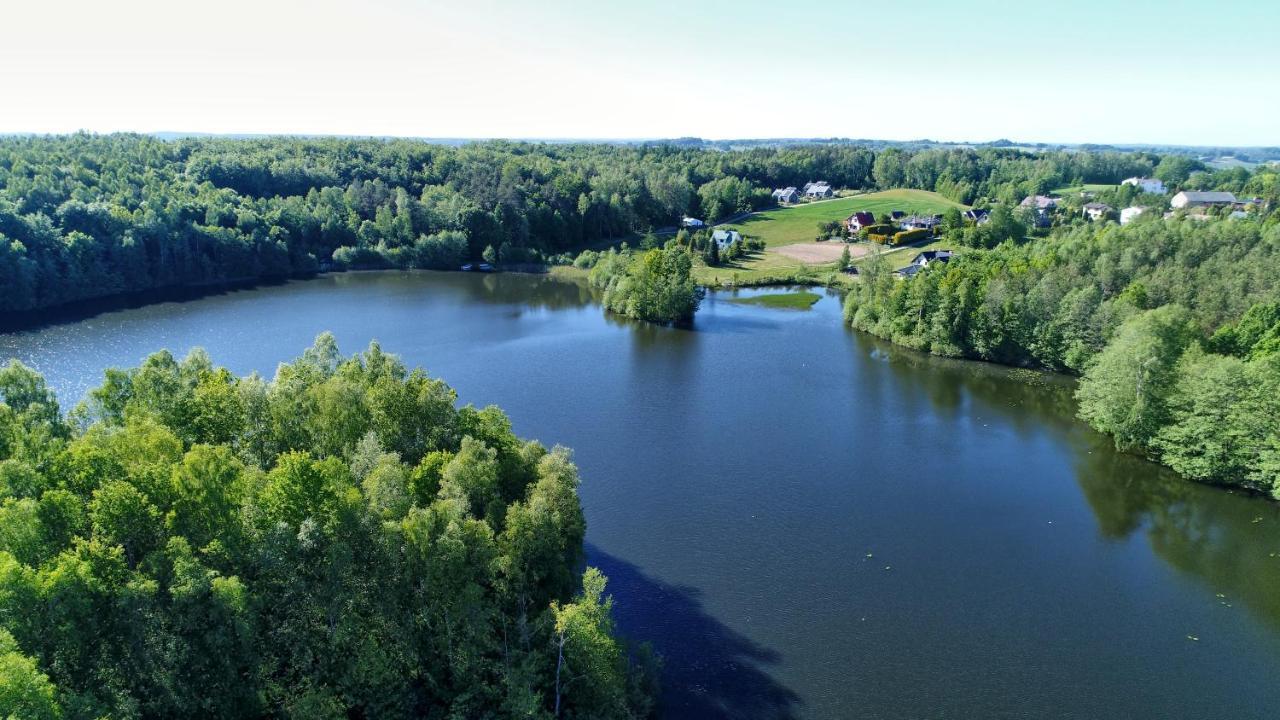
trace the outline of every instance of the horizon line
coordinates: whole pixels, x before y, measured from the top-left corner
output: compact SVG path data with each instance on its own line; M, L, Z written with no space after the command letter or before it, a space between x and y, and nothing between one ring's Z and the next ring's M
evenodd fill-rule
M1122 148L1162 148L1280 150L1280 143L1247 145L1187 143L1154 141L1118 142L1086 141L1016 140L1005 137L983 140L951 140L928 138L897 139L832 135L816 136L745 136L716 138L693 135L669 136L484 136L449 135L403 135L397 134L239 131L132 130L119 129L106 131L83 128L72 131L0 131L0 137L65 137L79 134L100 135L132 134L152 136L232 138L302 138L401 139L406 140L484 142L499 141L537 143L629 143L695 141L710 143L754 142L859 143L921 144L1009 147L1035 147L1040 146L1063 147L1094 146Z

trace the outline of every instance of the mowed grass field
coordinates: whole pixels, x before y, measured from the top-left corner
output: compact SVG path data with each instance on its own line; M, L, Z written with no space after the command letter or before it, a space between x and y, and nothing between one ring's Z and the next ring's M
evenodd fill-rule
M1050 195L1065 196L1078 194L1082 192L1097 192L1114 189L1118 185L1100 184L1084 184L1054 189L1050 191Z
M854 212L869 211L878 215L894 210L900 210L910 214L939 214L952 207L963 209L967 207L935 193L921 190L898 189L780 208L761 212L743 220L723 227L737 230L745 236L762 238L768 247L814 241L819 223L845 219Z

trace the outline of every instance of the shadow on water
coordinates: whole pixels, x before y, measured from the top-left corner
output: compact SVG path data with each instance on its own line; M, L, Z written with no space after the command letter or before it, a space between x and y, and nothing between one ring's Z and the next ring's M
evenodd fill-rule
M1072 449L1075 480L1103 538L1121 543L1140 533L1155 556L1201 585L1207 598L1225 605L1248 607L1263 623L1280 629L1280 505L1238 489L1232 490L1196 483L1138 455L1118 452L1110 438L1091 429L1076 417L1075 380L1061 375L1014 369L978 362L942 359L898 347L876 338L866 338L862 351L887 361L902 378L926 397L940 414L957 417L969 403L984 412L995 412L1020 432L1052 431Z
M650 641L663 660L663 718L731 718L745 720L783 720L793 718L800 699L794 692L771 677L764 668L781 661L778 652L759 646L705 613L697 589L667 584L644 574L640 569L587 543L588 563L601 569L609 579L609 593L626 600L615 604L614 614L622 634Z
M1077 458L1077 480L1103 535L1119 541L1140 533L1155 554L1180 572L1196 580L1224 606L1244 605L1269 626L1280 629L1280 505L1236 491L1196 484L1162 468L1151 469L1143 459L1110 451L1110 440L1099 437L1096 449Z
M60 325L76 323L115 311L137 309L161 303L185 303L212 297L225 296L237 291L254 288L268 288L282 286L290 282L290 278L278 277L266 277L254 279L232 280L193 285L149 289L69 302L50 308L35 310L0 313L0 332L34 331Z
M546 274L528 273L492 273L482 275L482 282L474 282L464 273L436 273L439 279L446 278L467 294L468 299L480 302L517 305L527 309L555 310L581 308L600 301L596 293L584 282L554 277Z

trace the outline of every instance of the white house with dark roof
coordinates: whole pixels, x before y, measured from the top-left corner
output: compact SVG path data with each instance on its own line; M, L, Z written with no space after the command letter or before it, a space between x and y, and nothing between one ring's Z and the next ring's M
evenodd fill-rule
M913 215L902 219L899 223L900 227L905 231L922 229L927 230L932 230L941 224L941 217L937 216L929 216Z
M724 250L735 243L741 242L742 238L739 232L735 230L730 230L718 229L713 231L712 238L717 244L720 250Z
M1114 209L1104 203L1092 202L1083 205L1083 215L1093 221L1105 219Z
M1160 194L1167 192L1163 181L1153 178L1146 178L1132 177L1122 181L1122 185L1130 185L1135 186L1147 193Z
M918 253L908 265L893 272L900 278L910 278L917 274L930 265L947 263L955 254L952 250L931 250Z
M1230 205L1236 202L1234 194L1230 192L1206 191L1183 191L1178 193L1171 199L1170 203L1173 208L1220 206Z
M926 268L930 263L946 263L956 254L950 250L943 249L941 250L930 250L919 253L912 259L911 264Z
M876 220L873 213L864 211L854 213L847 218L845 224L851 234L857 234L865 228L876 224Z

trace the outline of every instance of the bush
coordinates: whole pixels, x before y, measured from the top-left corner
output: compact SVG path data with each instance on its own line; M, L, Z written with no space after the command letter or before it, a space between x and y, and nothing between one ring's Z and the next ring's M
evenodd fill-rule
M583 250L572 262L573 266L580 269L589 269L594 268L599 261L601 254L593 250Z

